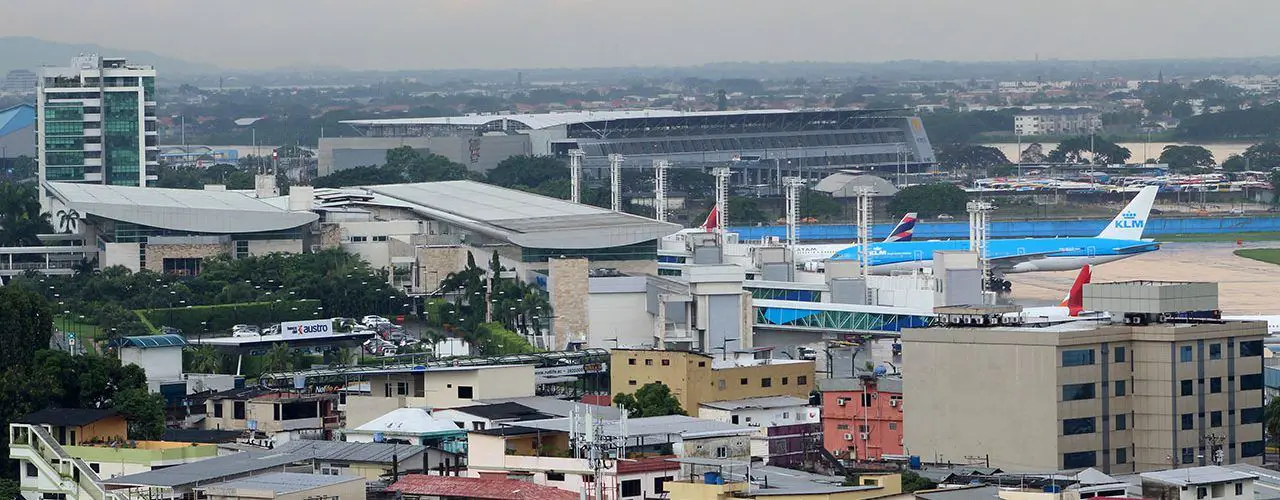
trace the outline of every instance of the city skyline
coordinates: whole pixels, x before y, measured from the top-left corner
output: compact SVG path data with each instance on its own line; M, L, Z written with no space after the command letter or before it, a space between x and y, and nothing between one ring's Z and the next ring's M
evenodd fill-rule
M795 61L864 62L904 60L992 61L1046 59L1077 60L1242 57L1280 55L1280 41L1273 37L1267 20L1280 14L1280 3L1263 0L1232 0L1211 3L1188 0L1080 1L1066 9L1035 2L987 0L978 5L941 0L884 3L855 0L802 0L784 3L759 0L706 0L692 4L675 0L533 0L514 2L495 0L379 0L358 4L333 0L281 0L263 3L233 0L210 3L145 0L80 1L58 0L38 5L14 0L0 0L2 33L68 43L94 43L120 50L141 50L229 69L259 70L292 67L339 67L348 69L565 68L575 67L682 66L731 61L770 62Z

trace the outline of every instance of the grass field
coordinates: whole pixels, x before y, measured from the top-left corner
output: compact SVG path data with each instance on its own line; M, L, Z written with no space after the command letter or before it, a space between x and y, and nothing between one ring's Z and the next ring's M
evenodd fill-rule
M92 338L97 339L101 333L97 325L93 325L81 323L75 321L65 316L59 315L54 318L53 326L60 331L69 331L77 334L77 337L84 338Z
M1234 251L1234 254L1243 257L1273 264L1280 265L1280 249L1243 249Z
M1183 234L1154 236L1154 239L1161 242L1233 242L1238 240L1246 242L1275 241L1280 241L1280 232L1248 232L1244 233L1204 234Z

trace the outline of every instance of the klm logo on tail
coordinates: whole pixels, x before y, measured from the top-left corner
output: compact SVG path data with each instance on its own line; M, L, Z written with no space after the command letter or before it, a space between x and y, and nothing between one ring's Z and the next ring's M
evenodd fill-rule
M1138 218L1137 214L1133 212L1123 212L1121 216L1114 221L1114 227L1120 229L1144 229L1145 221Z

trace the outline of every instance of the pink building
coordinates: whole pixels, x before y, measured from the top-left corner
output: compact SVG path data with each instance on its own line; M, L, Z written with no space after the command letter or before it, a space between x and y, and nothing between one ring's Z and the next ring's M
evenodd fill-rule
M824 447L837 458L851 460L880 460L883 455L904 455L903 441L903 402L901 378L867 378L844 378L819 380L819 389L822 394L822 419Z

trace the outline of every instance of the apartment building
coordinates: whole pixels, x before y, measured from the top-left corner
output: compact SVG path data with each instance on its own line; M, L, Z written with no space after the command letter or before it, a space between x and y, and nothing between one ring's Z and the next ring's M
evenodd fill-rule
M904 416L903 380L899 377L878 377L868 376L864 378L842 378L821 380L818 387L822 394L823 411L822 418L824 447L838 458L856 460L880 460L886 455L903 455Z
M631 393L649 383L660 382L666 385L680 402L681 408L694 414L703 403L773 396L790 396L807 399L814 386L814 365L813 361L766 359L733 356L715 356L687 351L628 349L611 350L611 389L613 393Z
M762 459L766 464L786 467L797 466L817 456L822 437L820 408L809 404L809 400L790 396L773 396L701 403L698 412L700 418L753 427L757 432L751 436L751 455L753 459Z
M1097 133L1102 130L1101 113L1089 108L1068 108L1064 109L1040 109L1022 112L1014 116L1014 134L1021 136L1064 136L1083 135Z
M48 180L131 186L146 186L148 181L154 179L154 170L158 165L159 148L156 121L155 81L156 73L154 67L128 64L124 58L107 58L91 54L73 58L69 67L42 67L37 95L37 152L41 185ZM47 197L42 195L42 207L48 209Z
M246 430L264 433L268 437L289 433L289 438L276 437L276 441L283 442L302 437L317 439L327 438L333 429L341 428L341 416L337 410L338 395L330 393L300 393L284 392L257 387L230 390L212 394L205 398L205 411L204 428L208 430Z
M1132 473L1217 463L1261 463L1263 456L1263 322L1154 323L1145 325L1082 322L1046 327L942 328L907 330L903 333L904 355L925 369L906 372L904 385L914 404L905 414L905 444L914 454L938 461L961 461L977 456L1006 471L1066 470L1093 467L1107 473Z
M347 396L346 425L350 428L356 428L398 408L451 408L469 406L482 399L521 398L535 395L534 365L498 365L418 368L413 365L400 365L400 367L389 367L369 376L370 392L368 396Z

